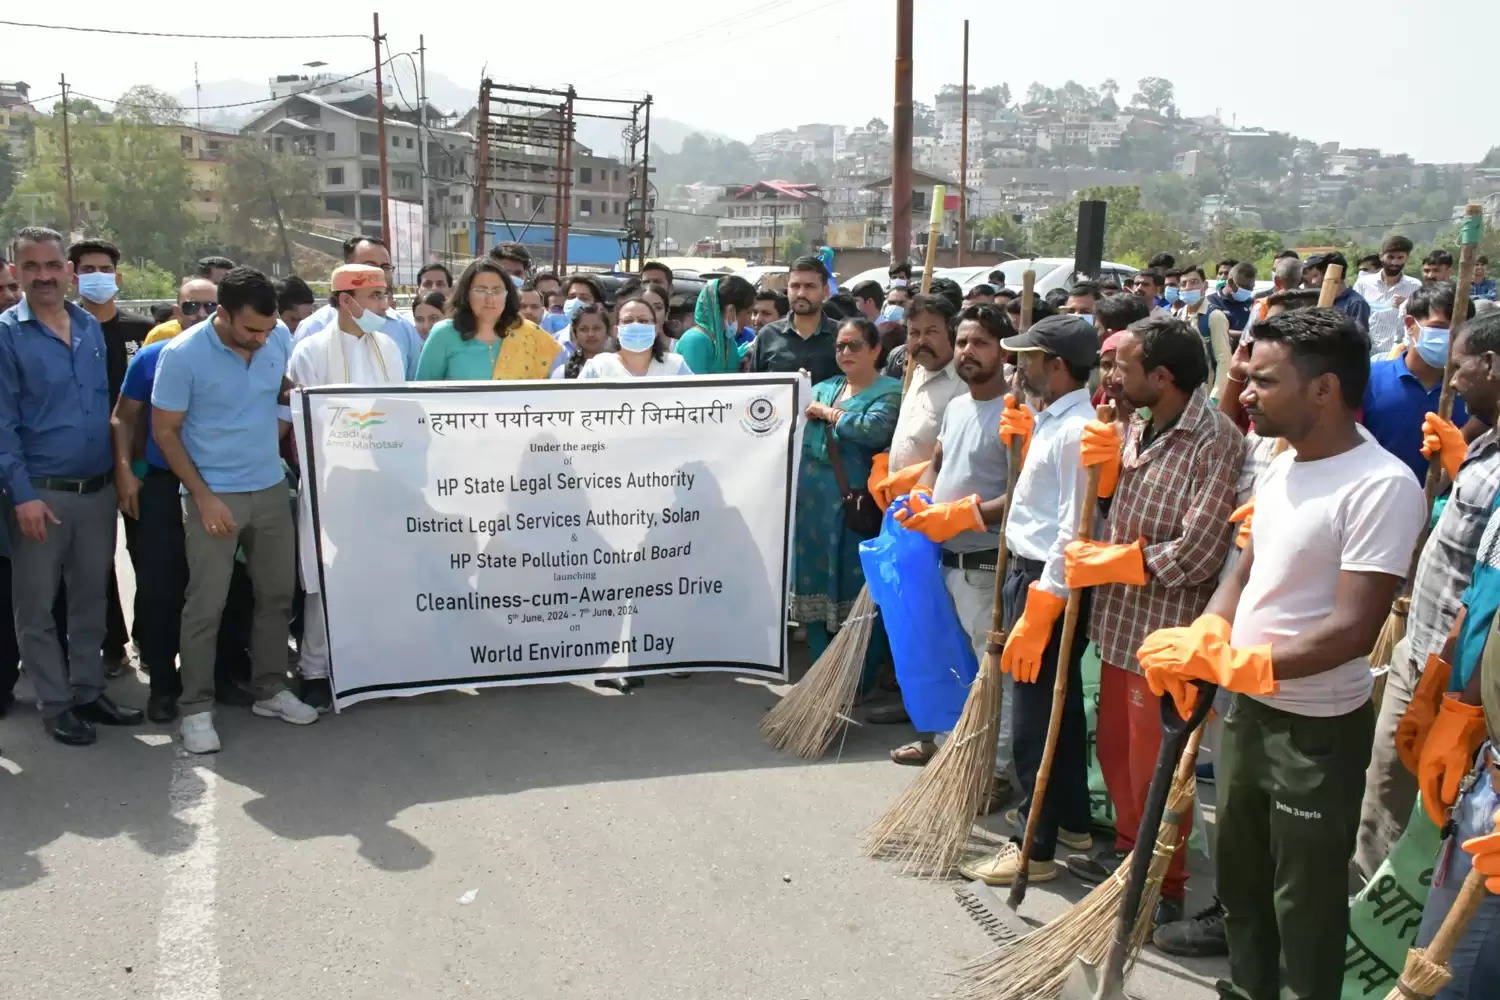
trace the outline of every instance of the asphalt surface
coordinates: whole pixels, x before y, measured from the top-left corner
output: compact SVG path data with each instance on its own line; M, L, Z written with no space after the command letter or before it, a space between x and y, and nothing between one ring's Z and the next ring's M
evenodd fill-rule
M632 694L568 684L450 693L364 704L305 729L254 717L245 709L220 709L221 755L194 759L178 750L174 727L106 728L94 748L63 748L45 737L33 706L18 706L0 726L0 1000L37 997L215 1000L222 998L694 998L873 1000L951 996L954 971L989 949L989 940L953 900L955 882L912 879L860 853L861 834L916 772L889 763L885 751L912 735L906 727L858 727L823 761L806 763L778 754L761 742L756 724L781 688L734 677L700 675L685 679L653 678ZM1147 949L1128 984L1136 997L1208 1000L1218 960L1182 964ZM1065 876L1032 889L1022 913L1041 922L1087 891ZM110 692L124 704L144 705L145 678L127 675ZM1189 905L1203 902L1207 876L1196 878Z

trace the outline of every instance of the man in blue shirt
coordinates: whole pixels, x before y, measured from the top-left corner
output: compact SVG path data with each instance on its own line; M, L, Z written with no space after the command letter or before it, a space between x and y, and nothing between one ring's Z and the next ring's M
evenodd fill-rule
M114 554L115 496L109 473L109 391L104 333L95 317L64 298L73 276L57 231L27 226L16 235L13 257L24 298L0 316L0 480L14 505L9 524L12 552L13 609L21 659L34 683L46 730L61 743L80 746L96 741L95 724L126 725L141 722L141 712L117 707L106 695L101 651L105 632L106 583ZM68 649L66 662L51 607L61 581L67 588Z
M1487 256L1480 255L1476 262L1470 296L1472 300L1497 300L1497 284L1495 279L1487 277L1487 267L1489 262Z
M1244 261L1231 264L1222 288L1207 297L1206 302L1210 311L1216 310L1223 311L1228 319L1232 345L1249 324L1257 272L1254 263Z
M1420 287L1406 303L1405 321L1412 344L1398 357L1372 361L1360 421L1382 447L1407 464L1419 482L1425 482L1430 460L1421 454L1423 416L1438 410L1455 292L1453 282L1438 282ZM1470 418L1461 399L1455 398L1451 422L1463 429L1469 441L1483 431L1483 425L1465 427ZM1472 302L1468 314L1473 315Z
M186 557L190 573L180 639L182 739L189 753L213 753L221 747L212 719L216 639L233 572L236 550L243 544L255 602L251 649L254 714L302 725L314 723L319 715L285 688L286 652L295 578L295 531L279 450L281 400L291 384L284 378L291 349L291 336L277 320L277 297L271 280L255 269L237 266L218 285L218 309L211 318L176 337L160 354L152 396L152 436L168 466L182 483Z
M383 332L393 340L401 351L407 380L415 380L423 341L404 311L392 308L387 312ZM384 271L388 285L392 284L394 271L389 250L380 238L359 236L348 239L343 245L344 262L379 267ZM330 325L336 325L338 321L338 308L332 304L326 304L298 324L294 344Z

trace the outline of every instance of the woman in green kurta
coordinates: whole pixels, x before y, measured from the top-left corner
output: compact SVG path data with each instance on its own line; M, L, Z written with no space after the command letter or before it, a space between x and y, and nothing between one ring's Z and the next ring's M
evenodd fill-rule
M519 292L510 278L493 258L481 257L467 268L457 282L450 305L451 318L435 323L421 348L416 381L545 379L564 359L562 346L551 336L519 314Z
M841 324L835 342L836 360L843 373L813 386L814 400L805 411L809 421L804 434L796 509L791 617L806 626L813 657L820 655L848 615L865 581L857 547L862 539L845 526L841 492L828 455L827 426L833 426L833 436L851 489L863 488L870 473L873 456L889 447L898 415L902 383L878 373L879 333L870 321L856 317ZM877 655L884 646L882 629L878 640L872 635L871 652Z
M675 351L682 355L692 372L699 375L738 372L743 351L736 339L741 325L749 321L755 298L755 289L746 279L732 275L709 282L701 291L695 305L694 326L682 334Z

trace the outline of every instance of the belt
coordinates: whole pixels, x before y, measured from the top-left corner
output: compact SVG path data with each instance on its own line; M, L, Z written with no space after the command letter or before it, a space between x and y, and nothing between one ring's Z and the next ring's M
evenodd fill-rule
M30 480L34 488L82 495L97 492L111 482L111 476L106 473L92 477L85 478L51 477L37 477Z
M946 567L964 570L980 570L993 572L996 568L998 549L986 549L960 553L943 550L941 554L941 564Z

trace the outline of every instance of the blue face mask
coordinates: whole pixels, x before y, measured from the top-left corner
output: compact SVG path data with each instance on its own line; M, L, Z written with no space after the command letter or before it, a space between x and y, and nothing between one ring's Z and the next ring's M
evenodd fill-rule
M1231 297L1237 302L1244 303L1252 301L1253 297L1253 292L1251 289L1237 288Z
M905 310L903 306L899 305L886 305L882 310L879 317L879 321L900 324L905 322Z
M570 321L582 306L583 304L581 299L574 297L565 300L562 314Z
M542 317L541 326L544 331L550 334L555 334L569 327L569 319L560 312L557 313L548 313Z
M1420 326L1416 342L1416 350L1423 361L1435 368L1442 368L1446 363L1449 345L1450 333L1449 329Z
M726 336L732 339L736 338L740 329L739 325L736 320L735 322L726 321L724 325Z
M1182 289L1179 293L1179 300L1184 304L1189 306L1196 305L1202 298L1203 292L1199 289Z
M385 317L369 309L365 309L360 315L353 317L355 323L365 334L371 334L383 331L385 326Z
M1179 299L1179 288L1176 286L1167 286L1164 290L1163 296L1168 303L1176 303Z
M90 272L77 275L78 288L81 296L91 302L101 305L110 301L117 293L118 288L115 274L102 272Z
M633 322L620 324L617 328L617 338L621 349L636 352L645 352L651 350L655 343L657 334L654 324L649 323Z

